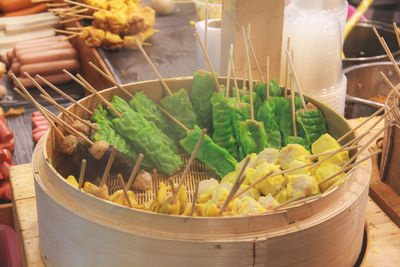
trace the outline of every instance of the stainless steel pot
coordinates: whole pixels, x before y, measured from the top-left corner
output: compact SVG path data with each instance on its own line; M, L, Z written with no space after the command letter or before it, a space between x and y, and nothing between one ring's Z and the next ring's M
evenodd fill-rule
M343 50L346 57L343 61L343 69L352 65L373 62L389 60L388 59L385 52L373 31L373 27L375 27L379 33L384 39L395 57L400 54L399 46L392 25L380 22L367 20L358 22L345 41L343 46Z
M389 78L392 83L396 85L400 83L400 79L395 70L391 62L372 62L374 63L369 63L352 66L343 70L347 78L347 93L349 96L358 97L364 99L368 99L379 94L387 96L391 89L386 84L380 74L381 70ZM353 118L367 116L373 113L376 109L367 104L355 103L352 101L346 101L346 105L345 114L347 118Z

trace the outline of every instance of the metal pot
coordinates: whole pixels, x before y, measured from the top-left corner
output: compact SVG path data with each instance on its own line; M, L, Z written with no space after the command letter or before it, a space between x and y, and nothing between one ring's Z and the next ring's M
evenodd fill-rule
M386 96L391 90L386 84L380 74L381 70L386 75L393 84L397 84L400 83L400 79L395 70L391 62L372 62L374 63L369 63L352 66L343 70L347 78L347 95L364 99L368 99L378 95L378 94ZM360 103L350 103L351 101L346 101L345 117L349 118L353 118L366 116L370 115L378 109L369 105Z
M389 60L378 39L373 31L373 27L375 27L379 33L384 39L395 57L400 54L399 46L392 25L380 22L367 20L358 22L345 41L343 46L343 50L346 57L343 61L343 69L352 65L372 62Z

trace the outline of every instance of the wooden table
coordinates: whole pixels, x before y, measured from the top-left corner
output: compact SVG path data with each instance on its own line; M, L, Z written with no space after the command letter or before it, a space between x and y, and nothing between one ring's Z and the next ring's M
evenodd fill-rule
M11 167L10 176L14 208L14 215L15 227L19 237L22 261L28 266L44 266L40 255L39 244L38 221L36 207L36 197L31 164L24 164ZM367 205L367 225L368 239L366 255L361 266L397 266L400 261L400 230L370 198Z

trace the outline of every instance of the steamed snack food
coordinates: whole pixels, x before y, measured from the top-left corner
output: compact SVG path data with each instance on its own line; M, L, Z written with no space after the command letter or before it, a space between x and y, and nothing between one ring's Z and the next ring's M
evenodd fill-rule
M97 197L107 200L110 198L107 185L102 185L104 186L100 188L100 187L90 182L85 182L84 184L83 191L84 191Z
M234 136L234 126L232 120L234 115L234 111L228 106L228 102L226 98L220 94L215 94L211 97L212 111L212 115L213 133L212 138L216 144L227 150L235 159L239 160L238 142Z
M211 138L206 134L203 140L197 153L196 158L206 164L210 168L217 172L216 173L222 177L235 169L237 162L226 150L215 144ZM201 135L202 131L196 124L193 130L188 133L187 137L180 141L181 146L191 155Z
M193 73L193 81L191 93L191 100L193 104L193 109L196 114L197 120L197 124L201 129L206 128L209 134L211 135L213 128L213 118L212 114L213 110L211 98L218 89L215 81L212 74L204 71L199 70L199 71Z
M327 132L325 124L325 120L321 111L309 102L306 110L302 109L296 111L296 120L300 126L302 131L305 133L305 139L307 140L307 144L311 145L315 141L323 134Z
M85 44L90 47L97 47L101 46L107 50L112 50L124 47L133 49L137 49L135 42L137 39L141 45L154 34L155 30L152 28L155 23L155 13L153 9L147 6L143 7L138 1L128 0L121 1L109 0L104 1L90 0L86 0L87 4L100 8L101 9L92 13L93 17L92 25L84 28L80 37L84 40Z
M161 99L161 104L165 109L168 112L176 118L180 122L184 125L190 130L193 129L196 123L196 115L193 110L193 107L188 94L185 89L182 88L177 92L172 95L169 95ZM175 125L174 129L179 139L185 138L186 134L185 130Z

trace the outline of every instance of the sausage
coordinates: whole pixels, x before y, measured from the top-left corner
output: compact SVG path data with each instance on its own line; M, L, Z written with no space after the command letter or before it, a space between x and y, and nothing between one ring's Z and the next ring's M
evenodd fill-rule
M6 143L10 141L13 137L13 133L12 132L9 128L5 122L6 121L0 120L0 142L2 143Z
M23 65L21 66L20 73L22 73L26 72L33 76L37 74L44 75L59 73L62 73L63 68L71 72L78 72L80 68L80 65L77 59L68 59L64 60L63 60L46 62L35 63Z
M18 76L20 75L20 71L21 65L19 62L14 62L11 66L9 71L11 74L11 72L15 74L17 76Z
M4 148L10 150L11 152L14 151L15 146L15 142L14 138L10 138L12 139L8 142L4 143L0 143L0 147L1 149Z
M6 55L3 61L5 64L7 69L10 68L13 61L12 61L14 56L13 53L13 51L8 51L7 50Z
M9 168L10 164L4 161L5 162L1 162L0 165L0 172L2 173L3 177L7 179L8 177L9 179Z
M32 130L32 134L34 134L41 131L47 131L49 127L49 125L41 125L37 127ZM0 160L1 158L1 153L0 155Z
M72 48L64 48L62 49L56 49L47 51L35 52L24 54L22 56L20 60L21 65L36 63L42 62L55 61L65 59L77 59L78 55L76 50Z
M71 81L72 78L68 75L64 73L60 73L62 74L58 74L44 75L43 78L44 78L48 81L53 84L57 84L64 83ZM19 77L18 79L22 84L24 87L29 88L35 87L35 86L29 78L23 77ZM41 85L45 85L43 81L42 80L35 77L33 79ZM14 80L14 86L18 87L18 86Z
M16 56L20 61L21 56L26 53L37 52L50 50L64 48L71 48L73 47L71 43L67 41L63 41L57 40L56 41L52 41L46 42L39 46L35 46L20 48L16 48L15 51Z
M32 134L34 135L32 135L35 142L36 144L40 139L47 131L48 130L41 130L43 131L38 131L34 133Z
M32 119L34 117L40 116L44 117L42 113L39 111L33 111L31 114Z
M8 149L2 148L4 149L0 149L0 162L3 162L4 161L10 164L12 163L12 157L11 153Z
M21 16L29 15L39 13L44 11L47 10L47 3L39 3L41 4L36 4L30 7L25 8L10 12L4 14L4 17L8 17Z
M14 48L17 49L24 49L34 47L41 46L46 43L56 42L60 41L66 37L65 35L56 35L54 36L53 36L29 40L22 41L15 43Z
M42 120L38 121L33 121L33 123L32 123L34 128L36 128L40 127L45 126L49 127L50 125L50 123L46 120Z
M3 0L1 1L0 2L0 9L5 13L27 8L32 6L36 4L34 3L32 3L31 0L11 0L13 1L7 0Z

